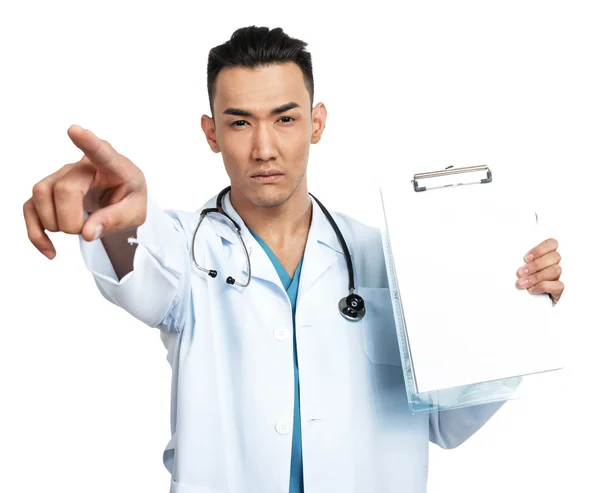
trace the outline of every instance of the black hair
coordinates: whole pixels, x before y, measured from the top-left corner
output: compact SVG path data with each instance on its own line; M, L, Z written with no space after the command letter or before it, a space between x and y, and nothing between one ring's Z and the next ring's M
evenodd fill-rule
M307 43L301 40L288 36L280 27L270 30L266 27L249 26L237 29L226 42L211 49L208 56L207 79L209 101L212 114L217 76L223 68L237 66L253 68L290 62L296 63L303 73L305 84L310 96L310 103L312 108L314 93L314 85L311 54L305 50Z

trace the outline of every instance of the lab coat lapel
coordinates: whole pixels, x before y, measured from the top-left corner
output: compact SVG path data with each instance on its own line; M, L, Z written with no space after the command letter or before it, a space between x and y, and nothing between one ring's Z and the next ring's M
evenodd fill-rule
M304 258L301 275L300 274L298 297L300 298L304 293L308 291L318 278L332 265L341 257L343 261L343 250L334 230L328 220L315 200L311 198L312 202L312 214L311 225L305 249Z
M227 194L223 199L223 210L240 226L243 241L247 248L251 266L250 267L252 278L262 279L273 283L279 286L283 289L279 276L275 268L266 253L250 232L240 215L234 209ZM248 274L248 268L243 247L233 225L230 221L221 215L210 214L217 235L224 239L232 250L232 256L236 259L235 265L243 266L242 269L244 278L235 279L241 282L247 278Z

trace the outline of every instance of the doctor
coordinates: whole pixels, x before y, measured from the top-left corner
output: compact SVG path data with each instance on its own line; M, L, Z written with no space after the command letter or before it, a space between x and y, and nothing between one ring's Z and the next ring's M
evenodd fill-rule
M236 31L228 42L211 50L208 62L208 91L212 117L204 115L200 123L212 152L221 153L231 184L221 195L222 213L209 212L198 227L201 209L216 207L217 193L197 212L163 211L149 195L142 170L106 142L80 126L70 126L67 134L84 155L33 186L33 195L23 206L30 241L50 259L56 252L44 230L80 235L82 256L103 296L149 326L158 328L172 367L172 437L164 452L164 464L171 474L172 493L315 493L426 492L429 441L443 448L455 448L476 432L502 405L494 404L416 416L409 414L379 231L339 213L328 214L307 191L307 168L310 145L320 142L328 115L323 103L313 105L312 60L303 43L276 29L250 27ZM549 239L529 251L514 280L532 293L548 293L557 303L563 291L556 240ZM358 298L349 296L349 265Z

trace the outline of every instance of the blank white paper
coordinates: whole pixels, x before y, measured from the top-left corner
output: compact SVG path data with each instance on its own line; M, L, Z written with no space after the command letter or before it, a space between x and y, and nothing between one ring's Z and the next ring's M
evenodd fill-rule
M523 265L526 252L546 238L536 222L535 209L514 184L503 183L496 176L491 183L414 192L411 183L389 184L382 188L385 214L410 350L417 393L553 370L561 368L557 318L549 295L534 295L516 287L516 270Z

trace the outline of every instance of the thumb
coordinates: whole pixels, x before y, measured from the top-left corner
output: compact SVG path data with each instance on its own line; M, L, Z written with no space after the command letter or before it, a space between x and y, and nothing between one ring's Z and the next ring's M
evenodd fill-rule
M85 241L90 241L122 231L129 230L133 233L137 227L141 226L145 222L147 208L146 197L138 193L125 197L120 201L102 208L90 214L83 224L81 234Z
M77 125L72 125L67 132L72 141L88 158L94 164L105 171L120 174L121 170L119 155L110 144L100 139L90 131Z

